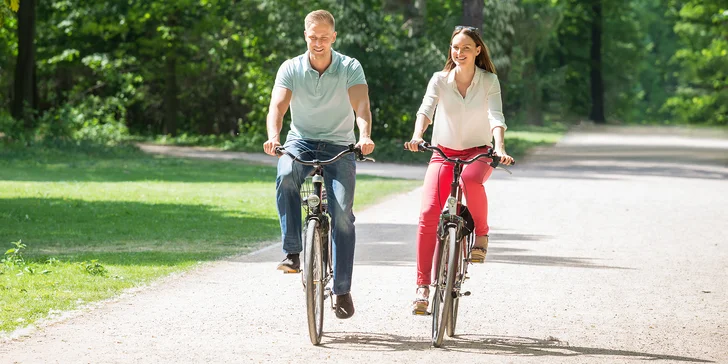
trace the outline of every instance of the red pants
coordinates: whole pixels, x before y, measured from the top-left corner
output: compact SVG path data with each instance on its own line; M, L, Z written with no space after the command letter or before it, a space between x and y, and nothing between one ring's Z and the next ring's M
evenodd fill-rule
M433 258L437 241L437 228L439 221L439 217L449 195L453 176L453 164L445 161L438 153L434 152L428 167L424 181L422 201L417 240L417 285L429 285L432 281L431 276L433 264ZM488 235L489 230L487 219L487 198L483 184L491 174L493 169L488 163L492 161L486 158L482 158L477 161L464 167L461 175L460 184L466 198L468 208L474 220L476 236ZM438 146L450 158L468 159L478 154L486 153L491 147L479 147L460 151Z

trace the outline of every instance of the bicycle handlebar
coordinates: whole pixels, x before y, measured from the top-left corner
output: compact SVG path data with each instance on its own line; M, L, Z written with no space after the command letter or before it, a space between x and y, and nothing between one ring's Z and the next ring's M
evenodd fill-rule
M355 146L354 144L347 145L347 149L341 152L332 158L328 160L323 161L315 159L309 161L300 159L299 157L286 150L281 146L275 148L275 153L280 156L284 154L288 155L295 161L304 165L311 166L320 166L330 164L336 161L342 157L347 154L354 153L357 161L368 161L375 162L374 158L365 157L362 153L360 148Z
M490 158L493 160L488 164L492 167L495 168L500 164L500 160L497 154L491 149L486 153L479 154L467 160L462 160L458 158L454 159L449 158L445 154L440 148L433 146L426 142L421 142L423 143L418 144L418 150L423 151L429 150L436 152L442 156L445 160L452 163L465 164L470 164L481 158ZM515 161L510 165L515 165Z

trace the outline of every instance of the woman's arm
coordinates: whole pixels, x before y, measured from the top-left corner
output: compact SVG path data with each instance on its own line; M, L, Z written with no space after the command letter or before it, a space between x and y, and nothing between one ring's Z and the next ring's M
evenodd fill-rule
M423 138L424 133L432 122L425 114L418 114L416 119L415 128L411 139L409 142L405 142L405 148L411 151L418 151L418 145L424 141Z
M504 136L505 132L505 128L501 126L497 126L492 130L495 143L495 151L497 155L501 157L500 163L507 165L513 164L514 160L511 156L506 153Z
M513 163L513 158L507 154L505 147L505 140L504 136L506 128L505 120L502 109L501 88L496 75L494 83L488 93L488 116L490 123L491 129L495 143L494 147L497 155L501 156L501 163L508 165Z
M432 122L433 116L439 100L439 94L437 84L439 74L435 73L430 80L422 103L417 113L416 121L412 138L409 142L405 142L404 145L405 149L412 151L417 151L417 145L422 142L424 133Z

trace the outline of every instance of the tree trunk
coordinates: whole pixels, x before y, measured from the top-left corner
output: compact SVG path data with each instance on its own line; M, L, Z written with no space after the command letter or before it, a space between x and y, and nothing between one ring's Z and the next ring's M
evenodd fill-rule
M590 119L596 123L605 124L604 107L604 88L602 74L602 5L601 0L593 0L592 7L593 11L591 49L590 55L591 61L591 70L590 74L591 82L591 93L592 103Z
M176 74L176 56L172 48L167 55L165 63L165 84L164 107L165 111L164 122L164 134L168 134L173 136L177 136L177 119L179 107L178 92L178 88Z
M18 14L18 53L17 62L15 70L14 89L14 98L12 104L11 112L14 117L19 120L24 120L24 125L26 129L33 129L33 124L32 115L25 112L37 109L38 102L36 81L35 46L34 42L35 34L36 0L24 0L20 2Z
M463 18L462 25L475 27L479 29L482 29L484 21L483 15L484 5L484 0L462 0L463 14Z
M526 120L528 124L533 125L541 126L544 124L543 103L543 96L540 84L540 80L534 59L532 58L525 66L523 81L524 81L524 98L526 110Z
M425 31L426 15L426 0L409 0L387 1L385 0L385 4L387 4L397 11L401 11L404 17L403 28L408 29L408 37L419 37L423 35Z
M414 0L413 5L413 32L414 36L419 36L425 33L425 29L427 13L427 7L426 0Z

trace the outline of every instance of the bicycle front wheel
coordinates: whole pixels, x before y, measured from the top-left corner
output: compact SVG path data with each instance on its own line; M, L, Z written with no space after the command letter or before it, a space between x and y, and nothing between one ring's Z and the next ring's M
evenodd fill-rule
M457 273L457 263L459 259L457 252L458 248L457 242L456 229L451 227L448 232L443 242L438 249L439 253L439 257L437 265L437 279L432 312L433 317L432 330L432 345L436 347L440 347L443 341L448 320L452 318L452 310L455 278Z
M457 245L459 249L455 253L460 259L457 271L458 275L456 280L460 286L463 283L467 274L467 269L468 263L467 263L469 247L474 239L474 234L471 234L461 240ZM455 336L455 332L457 320L460 298L459 289L462 287L457 287L459 288L457 292L453 292L453 301L451 315L448 320L447 327L447 334L451 337Z
M307 224L305 242L305 263L304 272L306 284L306 301L309 333L311 341L313 345L320 345L323 325L324 301L324 278L323 256L321 236L319 221L314 219L310 219Z

